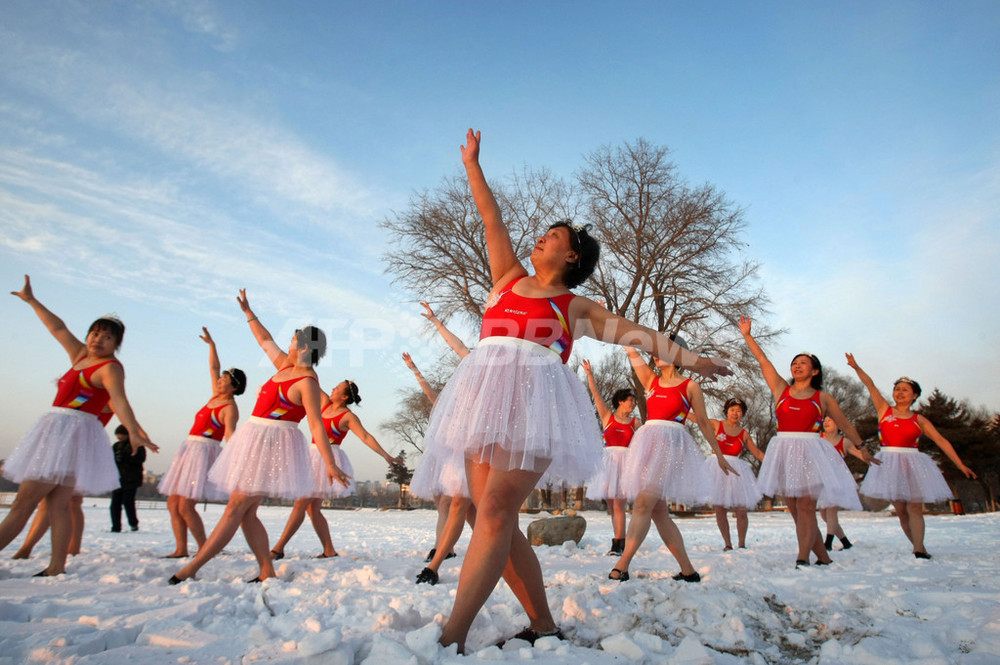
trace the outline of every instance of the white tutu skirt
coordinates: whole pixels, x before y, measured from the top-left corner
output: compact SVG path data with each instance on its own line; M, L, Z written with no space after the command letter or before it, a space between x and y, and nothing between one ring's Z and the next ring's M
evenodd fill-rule
M189 435L180 448L158 486L160 494L168 496L177 495L196 500L223 501L226 497L225 492L208 481L208 472L223 450L219 441L195 435Z
M705 467L705 458L682 423L663 420L652 420L645 423L637 431L631 442L622 475L622 480L627 498L633 500L641 493L655 494L666 501L693 505L707 503L712 490L712 479Z
M892 501L932 503L953 499L953 494L937 465L930 457L914 448L884 447L876 454L876 459L881 461L882 465L871 465L862 483L860 492L867 496Z
M714 506L726 508L741 508L754 509L763 496L759 489L751 466L738 456L725 455L725 460L738 472L738 476L732 473L726 474L719 466L717 459L714 455L705 460L706 470L713 478L714 488L708 501Z
M843 459L835 448L816 434L805 432L780 432L769 442L757 481L760 490L765 496L810 497L817 500L817 508L837 507L849 510L862 510L855 481Z
M470 497L464 465L464 458L454 455L452 459L447 459L441 454L436 455L432 454L427 449L435 448L425 441L425 451L420 460L412 477L409 487L411 495L427 500L432 500L439 496L461 497L466 498Z
M425 456L435 458L443 474L464 472L464 459L489 464L493 469L544 472L552 482L565 482L572 487L582 486L593 475L601 459L601 433L593 406L582 383L554 352L535 343L515 338L490 337L480 341L479 346L463 359L437 400L431 414L426 434Z
M346 487L336 480L331 483L327 476L326 464L316 445L311 445L310 450L310 459L314 482L315 491L310 495L314 498L329 499L337 499L349 497L354 493L355 487L353 467L348 457L339 445L331 445L334 460L339 468L350 477Z
M105 494L119 488L120 480L110 440L103 426L96 416L73 409L52 406L50 411L44 414L21 440L5 463L3 476L16 483L32 480L74 487L74 494L93 495Z
M297 423L273 420L251 416L249 420L239 425L209 472L208 480L230 494L236 491L251 495L260 495L284 499L296 499L310 495L315 486L307 442Z
M629 448L624 446L606 446L603 450L603 460L601 466L595 475L587 484L586 498L594 500L627 499L622 479L625 461L628 454Z

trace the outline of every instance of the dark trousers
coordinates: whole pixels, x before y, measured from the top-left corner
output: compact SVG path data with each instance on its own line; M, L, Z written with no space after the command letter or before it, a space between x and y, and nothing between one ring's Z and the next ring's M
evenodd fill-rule
M138 488L120 488L113 491L111 495L110 512L112 527L112 531L116 532L121 531L121 518L122 508L124 507L127 519L130 526L133 530L138 528L138 521L136 513L135 499L136 493Z

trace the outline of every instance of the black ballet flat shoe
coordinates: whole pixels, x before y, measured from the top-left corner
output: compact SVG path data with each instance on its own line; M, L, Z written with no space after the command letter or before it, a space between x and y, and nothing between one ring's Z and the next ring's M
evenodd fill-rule
M432 586L437 584L439 580L439 576L436 572L429 568L425 567L418 575L416 579L416 584L426 583L432 585Z
M185 580L182 580L175 575L172 575L168 580L168 584L171 585L176 585L180 584L180 583Z
M629 581L630 576L628 571L623 571L619 569L615 568L608 574L608 579L621 582Z
M436 548L432 548L428 553L425 558L425 562L429 562L433 560L433 559L436 554Z
M165 559L174 559L187 558L191 555L187 554L173 554L171 555L165 555L160 557L160 558Z
M842 550L847 550L854 546L853 545L849 539L845 537L845 538L840 539L842 544Z
M560 629L547 633L540 633L529 628L527 628L507 640L502 640L495 645L502 649L505 643L512 640L523 640L533 646L537 640L546 637L555 637L560 640L564 640L565 638Z
M34 574L33 577L53 577L61 574L63 573L57 573L59 574L53 575L48 573L47 570L43 570L38 573Z
M831 565L832 561L823 561L817 560L815 564L813 565L818 566L827 566Z
M254 578L246 581L247 584L258 584L262 583L263 580L258 576Z
M283 559L285 555L283 551L270 550L270 553L272 560L279 560Z
M834 535L832 534L827 534L824 542L824 546L827 551L832 551L833 547Z
M796 568L804 567L808 567L811 565L809 561L803 560L796 560L795 565Z
M445 558L447 560L453 558L454 558L458 555L453 551L449 553L448 553Z
M700 575L697 571L689 575L685 575L682 573L678 573L672 576L672 579L678 581L683 581L691 583L697 583L701 581Z
M130 531L135 532L139 530L139 528L136 524L136 526L132 526L130 527Z
M728 545L723 548L723 550L724 552L733 550L733 547L730 545Z
M336 551L335 553L331 555L327 555L323 553L318 554L313 558L317 559L324 559L337 557L341 556Z
M913 552L914 557L918 559L922 559L929 560L933 558L929 553L925 552Z

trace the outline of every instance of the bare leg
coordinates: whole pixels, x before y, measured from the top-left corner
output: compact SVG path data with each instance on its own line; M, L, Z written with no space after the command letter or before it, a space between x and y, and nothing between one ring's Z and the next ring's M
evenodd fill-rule
M435 540L435 549L438 545L441 540L442 534L445 530L447 521L451 510L452 498L446 495L438 495L435 500L438 516L437 518Z
M907 503L902 501L894 501L892 503L900 523L901 528L908 539L915 547L915 543L910 522L910 515Z
M291 513L281 536L275 545L272 551L278 554L284 554L285 547L300 527L304 521L308 505L313 500L310 498L304 498L295 501Z
M28 533L24 541L21 546L13 556L12 559L29 559L33 549L49 529L49 524L48 513L44 499L39 505Z
M660 500L659 496L646 493L641 493L634 502L632 516L627 529L625 547L622 555L614 567L623 573L628 572L631 561L646 538L651 524L653 510Z
M52 483L45 483L33 480L26 480L20 484L13 503L7 515L0 524L0 550L4 549L23 529L34 511L45 498L59 486Z
M188 579L195 576L198 570L222 550L225 545L229 543L235 534L247 512L259 505L262 497L254 497L238 492L233 492L230 497L223 515L203 545L188 564L178 571L176 577L181 580Z
M168 557L180 557L188 555L187 539L188 531L186 522L181 513L181 507L185 497L178 495L170 495L167 502L167 506L170 517L171 525L175 539L175 549Z
M735 510L737 526L738 540L738 548L746 548L746 537L748 530L748 510L745 508L736 508Z
M50 576L61 574L65 572L65 566L73 531L72 520L70 512L70 505L73 493L73 487L66 485L59 485L45 498L49 515L52 549L50 563L44 572Z
M681 567L681 574L690 575L696 572L687 555L682 535L669 514L669 509L665 501L661 500L655 504L652 514L652 521L656 526L661 538Z
M185 497L181 497L179 508L180 515L187 529L195 539L200 550L206 540L206 536L203 522L197 510L197 500ZM187 540L185 536L184 543L185 554L187 550Z
M241 523L244 536L260 567L260 571L257 578L261 581L276 576L269 550L268 537L266 530L256 512L263 497L255 497L255 501L248 508Z
M322 499L314 499L307 504L307 512L323 548L323 557L330 557L337 556L337 553L333 545L328 523L325 517L322 513Z
M72 533L70 538L68 552L72 555L79 555L82 544L83 533L85 526L85 518L82 506L83 499L82 495L74 494L71 499L71 515Z
M626 499L608 499L612 510L613 536L616 539L624 539L626 532Z
M474 529L461 573L453 609L439 639L442 645L457 643L459 651L464 651L467 634L476 615L483 606L502 575L527 612L533 629L539 632L549 632L555 630L555 623L548 608L540 567L532 549L518 527L518 510L543 473L518 470L502 471L485 465L467 462L467 474L473 502L477 509Z
M725 549L731 550L732 546L730 532L730 527L728 522L727 509L721 506L715 506L715 514L717 525L724 541Z
M911 541L913 545L913 552L926 553L924 542L925 525L923 514L923 503L906 502L906 509L908 518Z
M445 527L438 537L435 554L427 567L437 573L448 554L452 552L464 528L467 512L472 500L457 496L450 499L450 507Z
M793 504L798 545L797 560L809 562L810 558L809 552L815 552L819 563L829 563L830 559L825 549L816 518L816 499L809 497L786 497L791 512Z

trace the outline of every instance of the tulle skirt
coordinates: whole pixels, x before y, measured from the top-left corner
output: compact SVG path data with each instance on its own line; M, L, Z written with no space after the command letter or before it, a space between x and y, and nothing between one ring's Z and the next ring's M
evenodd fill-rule
M927 455L914 448L884 447L876 454L876 459L881 461L882 465L871 465L865 478L862 483L860 492L867 496L892 501L931 503L953 499L952 493L936 463Z
M209 470L218 458L222 450L220 442L210 438L190 434L180 448L158 486L159 493L166 496L177 495L196 500L223 501L227 495L218 487L208 481Z
M464 458L456 454L450 461L440 454L436 455L428 451L434 446L425 441L425 452L419 461L410 483L410 494L426 500L432 500L439 496L445 496L470 498L464 464Z
M297 423L273 420L251 416L249 420L239 425L210 471L208 479L229 494L236 492L285 499L297 499L310 494L315 486L306 440Z
M760 490L765 496L810 497L817 500L817 508L836 507L849 510L862 510L855 481L844 461L836 449L816 434L805 432L780 432L769 442L757 481Z
M44 414L21 440L4 465L3 476L17 483L32 480L74 487L74 494L97 495L107 493L119 488L120 480L110 440L103 426L96 416L73 409L52 406L50 411Z
M598 420L583 384L553 351L532 342L514 338L490 337L480 341L479 346L463 359L437 400L431 414L426 436L425 456L430 455L445 475L465 471L454 468L466 459L502 470L519 469L545 473L552 482L566 482L570 487L582 486L593 474L601 459L601 436Z
M627 498L633 500L641 493L652 493L670 502L695 505L706 503L712 491L712 480L705 467L705 458L682 423L662 420L652 420L645 423L637 431L631 442L622 475L622 480Z
M717 459L714 455L705 460L706 469L713 479L714 487L709 502L714 506L728 508L741 508L754 509L763 496L759 489L751 466L738 456L723 456L739 475L727 474L719 467Z
M629 448L625 446L606 446L603 450L603 462L596 474L587 484L586 497L591 500L622 499L627 498L622 479L625 461L628 455Z
M310 458L315 490L312 494L313 498L330 499L336 499L350 497L354 492L355 485L353 467L348 457L339 445L331 445L334 460L339 468L350 477L346 487L336 480L331 483L327 477L326 464L316 445L311 445L310 450Z

